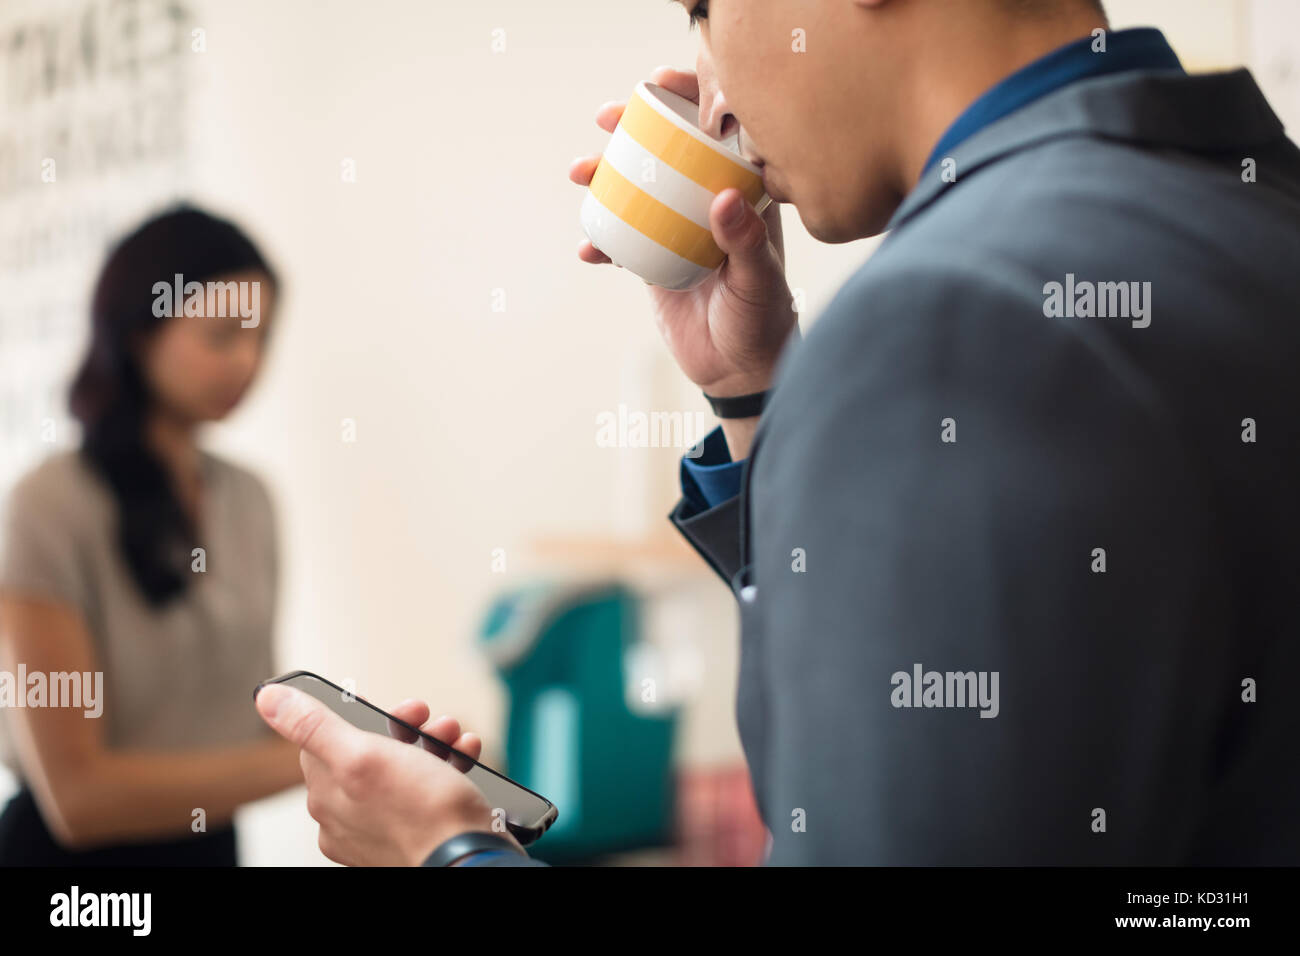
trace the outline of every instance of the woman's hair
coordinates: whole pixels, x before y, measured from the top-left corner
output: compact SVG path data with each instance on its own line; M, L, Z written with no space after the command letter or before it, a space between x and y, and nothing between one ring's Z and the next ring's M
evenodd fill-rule
M260 270L275 284L275 275L255 246L236 225L184 204L150 219L118 242L109 255L95 285L91 306L91 338L88 351L72 383L70 409L82 426L82 454L109 485L118 505L118 540L133 579L151 606L161 606L185 591L195 530L176 496L170 474L145 441L145 424L155 404L139 360L141 345L170 317L154 315L155 283L172 284L178 273L185 283L200 282L239 271Z

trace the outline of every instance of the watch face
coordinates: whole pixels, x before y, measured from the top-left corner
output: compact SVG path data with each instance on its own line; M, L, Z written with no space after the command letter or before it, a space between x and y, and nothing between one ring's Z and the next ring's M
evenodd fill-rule
M437 848L424 862L423 866L449 866L475 853L487 851L519 853L518 849L506 839L498 834L476 831L458 835L450 839Z

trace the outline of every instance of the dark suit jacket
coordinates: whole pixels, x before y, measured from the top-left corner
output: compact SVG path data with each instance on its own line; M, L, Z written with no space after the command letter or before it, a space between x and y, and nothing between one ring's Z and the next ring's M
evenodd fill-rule
M956 183L931 171L894 216L888 238L784 359L737 498L696 515L681 501L671 519L740 598L742 626L737 722L777 864L1300 864L1300 639L1300 325L1300 157L1247 71L1198 77L1138 72L1085 81L1056 92L985 129L955 149ZM1138 292L1124 315L1088 315L1082 290L1097 286L1107 312L1124 311L1123 292ZM1052 306L1051 282L1074 292L1072 312ZM971 707L982 679L989 705Z

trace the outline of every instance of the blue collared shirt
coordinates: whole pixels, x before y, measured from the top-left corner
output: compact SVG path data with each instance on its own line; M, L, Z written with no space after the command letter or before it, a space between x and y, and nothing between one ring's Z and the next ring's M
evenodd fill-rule
M1078 81L1131 70L1169 69L1183 72L1182 64L1160 30L1153 28L1134 28L1106 34L1104 52L1093 50L1099 41L1091 36L1079 39L1035 61L1009 76L980 97L961 114L936 145L926 165L926 170L936 164L960 144L984 128L1038 99Z
M1153 28L1137 28L1106 33L1104 53L1093 49L1097 42L1091 35L1068 44L1013 73L978 98L955 121L937 143L927 163L928 170L975 133L1027 105L1074 82L1130 70L1183 70L1182 64L1160 30ZM686 518L739 495L743 461L732 461L720 426L703 439L698 457L689 454L682 459L680 475L683 496L690 506Z

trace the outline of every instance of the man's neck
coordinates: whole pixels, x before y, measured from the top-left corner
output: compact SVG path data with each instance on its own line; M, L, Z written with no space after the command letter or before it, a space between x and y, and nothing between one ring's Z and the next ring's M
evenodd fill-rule
M913 91L906 114L897 118L899 137L894 179L900 196L909 193L921 178L932 150L960 115L983 94L1025 66L1074 41L1089 36L1095 29L1109 29L1104 17L1082 8L1080 15L1035 19L1018 23L1013 20L990 23L975 17L954 17L943 20L913 62L907 81Z

